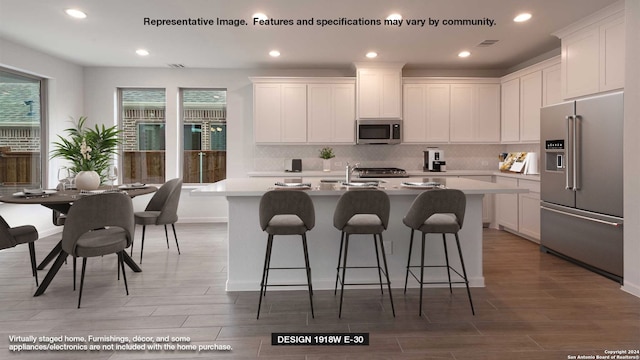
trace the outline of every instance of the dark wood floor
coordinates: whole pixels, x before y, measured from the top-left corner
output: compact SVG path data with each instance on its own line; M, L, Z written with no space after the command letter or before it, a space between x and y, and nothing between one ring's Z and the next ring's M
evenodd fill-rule
M177 224L182 254L178 255L174 244L167 250L162 227L148 228L141 274L128 273L130 296L125 295L122 281L116 281L115 256L89 259L82 308L76 310L77 292L72 291L72 264L64 266L45 294L34 299L35 285L30 274L27 246L22 246L0 252L0 359L186 359L191 358L240 359L368 359L568 359L570 355L604 355L606 350L640 350L640 299L621 291L619 284L548 254L540 253L537 245L505 232L484 230L484 268L486 288L471 288L477 315L472 316L464 288L455 288L452 296L447 289L426 289L422 317L418 316L418 289L412 289L405 296L400 289L393 289L397 317L392 317L387 294L382 295L376 290L350 289L346 291L342 320L337 317L339 299L330 291L315 291L315 319L310 316L307 293L303 291L270 291L265 298L261 318L256 320L257 292L225 292L226 268L226 226L219 224ZM232 352L163 351L33 352L14 353L9 351L9 335L29 336L141 336L186 336L193 345L212 344L232 346ZM366 332L370 334L370 346L271 346L270 339L272 332ZM58 236L38 240L36 247L40 259L56 243ZM134 251L134 260L139 256L139 238ZM263 239L257 239L256 246L264 246Z

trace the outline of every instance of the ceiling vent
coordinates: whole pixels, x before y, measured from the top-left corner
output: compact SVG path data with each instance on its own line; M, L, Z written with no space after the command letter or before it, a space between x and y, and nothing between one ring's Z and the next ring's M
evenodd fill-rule
M184 68L186 67L182 64L169 64L167 65L171 68Z
M500 40L485 40L483 41L476 46L478 47L486 47L491 46L498 42Z

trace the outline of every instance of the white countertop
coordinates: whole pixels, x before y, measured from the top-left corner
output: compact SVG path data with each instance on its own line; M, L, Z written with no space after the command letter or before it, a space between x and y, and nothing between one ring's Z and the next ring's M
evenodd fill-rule
M425 173L429 176L405 178L385 178L379 189L386 191L390 196L397 195L412 195L425 190L402 187L402 182L423 182L434 181L442 184L449 188L462 190L466 194L470 195L500 193L525 193L529 190L525 188L517 188L501 184L455 177L440 177L435 173ZM261 196L267 191L273 189L276 182L282 182L285 177L256 177L252 178L232 178L224 180L193 190L190 195L199 196ZM332 190L319 190L321 177L306 177L302 176L303 182L311 183L311 190L305 190L312 196L337 196L348 190L338 185ZM335 176L327 176L323 179L342 180L339 174ZM300 178L302 174L294 175L289 172L285 178Z
M525 175L520 173L504 172L496 170L449 170L445 172L426 172L419 170L406 170L410 177L441 177L464 176L498 176L529 180L534 181L540 181L540 175ZM301 172L269 171L258 171L248 172L248 177L285 177L289 178L302 177L325 177L329 178L338 177L344 177L344 171L332 171L328 172L308 170L304 170Z

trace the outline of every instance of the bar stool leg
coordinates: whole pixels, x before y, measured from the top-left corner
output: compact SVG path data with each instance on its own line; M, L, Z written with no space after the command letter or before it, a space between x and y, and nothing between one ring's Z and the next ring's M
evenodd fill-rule
M448 254L446 240L445 234L444 233L442 234L443 240L443 241L445 256L447 270L448 278L449 283L450 293L452 293L452 285L451 280L450 267L448 259Z
M274 235L270 235L271 239L270 243L268 240L268 252L266 268L266 273L264 279L264 291L263 296L266 296L267 289L268 279L270 272L270 263L272 252L272 250Z
M383 294L383 285L381 275L381 271L378 246L377 242L376 235L377 234L373 234L373 239L376 255L377 264L378 270L379 279L381 294ZM383 248L383 246L382 241L380 247Z
M347 257L349 241L349 234L346 234L346 237L344 251L344 255L342 272L341 293L340 303L339 310L339 318L341 318L342 306L343 303L344 289L346 270Z
M423 294L424 272L424 261L425 253L424 255L425 245L425 239L426 235L423 231L422 234L422 247L421 252L420 279L420 293L419 300L420 298L419 311L419 316L422 316L422 300Z
M411 229L410 241L409 248L409 252L407 264L405 279L404 294L406 294L408 278L410 267L411 259L412 249L414 234L414 229Z
M389 273L387 265L386 255L383 244L383 239L382 234L378 234L378 237L380 242L380 246L382 250L383 262L385 270L385 274L387 281L387 285L389 293L393 316L395 317L395 311L392 294L390 284Z
M342 254L344 242L344 238L345 234L344 232L341 232L341 237L339 255L338 262L336 270L336 277L334 289L334 295L338 294L337 293L337 287L339 279L340 271L340 265Z
M470 291L469 284L463 258L460 244L458 235L459 234L455 233L455 236L459 254L462 268L465 282L468 295L470 304L471 306L472 314L475 315L475 313L471 295Z
M308 289L309 293L309 297L311 308L312 318L315 318L314 313L312 295L313 297L313 290L311 280L311 270L310 266L309 259L307 244L306 234L302 234L303 249L305 261L305 266L307 275Z
M261 282L261 286L259 302L258 310L257 315L257 319L259 319L260 312L262 300L266 286L266 279L267 269L269 265L269 259L271 251L270 252L273 239L273 235L269 234L268 236L268 240L266 250L262 277Z

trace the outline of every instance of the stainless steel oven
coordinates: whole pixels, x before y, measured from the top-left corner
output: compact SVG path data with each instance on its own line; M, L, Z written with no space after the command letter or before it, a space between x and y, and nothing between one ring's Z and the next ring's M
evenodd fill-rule
M401 143L402 137L401 120L395 120L378 119L374 120L356 120L356 144L397 144Z

